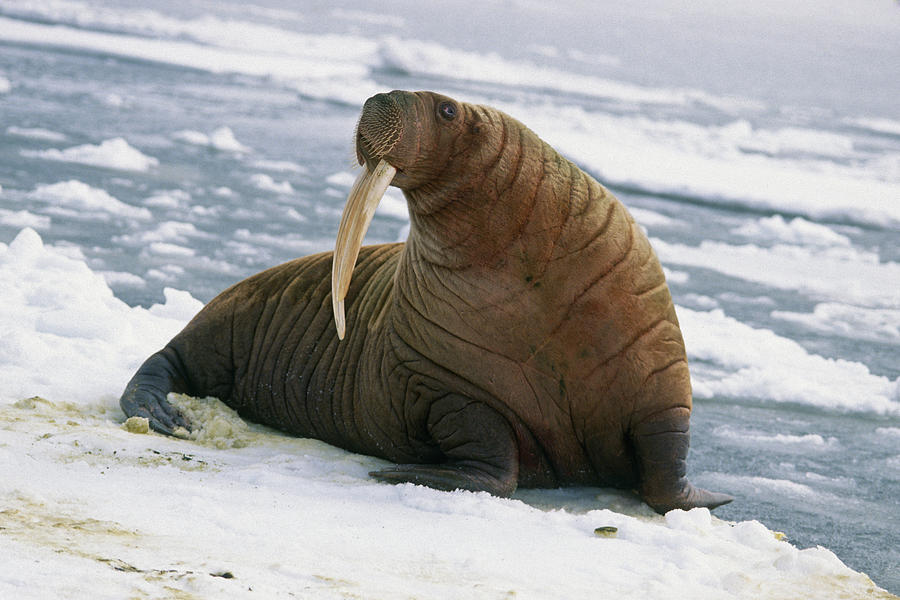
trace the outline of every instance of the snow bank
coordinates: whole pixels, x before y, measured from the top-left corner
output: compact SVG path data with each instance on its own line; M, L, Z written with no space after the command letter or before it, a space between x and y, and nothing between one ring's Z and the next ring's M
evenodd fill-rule
M49 229L51 222L50 217L35 214L25 210L13 211L5 209L0 209L0 224L12 227L19 228L29 227L35 229ZM0 188L1 193L3 188Z
M0 37L12 43L52 44L108 55L173 64L218 73L232 73L271 78L307 96L360 106L369 95L385 90L374 81L379 72L404 72L412 75L482 82L494 85L549 90L560 95L592 96L617 102L624 106L645 105L681 106L699 103L729 112L753 110L753 100L721 97L696 90L645 87L536 65L493 54L461 51L428 41L376 35L303 34L256 23L213 18L180 19L150 11L92 7L88 2L14 2L6 14L106 30L96 31L0 17ZM510 114L521 118L543 138L610 184L656 193L683 195L713 203L775 211L812 218L887 228L900 228L900 155L856 147L850 135L802 127L758 128L743 118L719 125L613 114L553 103L537 104L523 97L515 102L491 102ZM179 131L178 138L189 143L236 151L242 146L222 129L222 139L194 130ZM861 119L854 126L891 132L896 122ZM60 159L58 149L41 156Z
M307 167L297 164L296 162L284 160L268 160L263 159L259 160L255 160L250 165L255 168L273 171L297 173L307 173L308 171Z
M561 510L542 510L518 499L507 500L468 492L445 493L409 485L393 486L374 483L364 473L378 462L313 441L292 439L257 428L242 434L247 445L227 446L128 433L109 415L39 399L0 408L9 425L0 452L0 496L6 501L0 545L7 569L0 575L0 593L13 597L107 598L186 593L200 597L267 598L309 597L552 598L616 597L627 598L808 598L831 597L863 598L876 587L863 575L850 571L830 552L821 548L798 550L755 521L731 524L714 519L707 510L673 511L665 517L631 516L600 508L580 514ZM596 527L616 527L614 537L594 536ZM35 561L55 576L34 578Z
M789 222L780 215L774 215L753 221L732 229L732 233L754 240L774 240L793 245L830 246L851 246L851 240L846 236L838 233L826 225L811 222L800 217L793 218Z
M57 142L61 142L67 139L65 135L61 133L41 128L30 128L11 126L6 129L7 134L19 137L45 141Z
M373 68L406 72L411 74L548 89L634 103L678 105L696 102L727 110L736 106L745 107L753 102L713 95L697 90L646 87L537 66L524 61L506 59L497 55L460 51L436 43L392 36L377 36L373 39L360 36L328 34L312 35L241 20L224 20L210 16L193 19L180 19L149 10L117 10L111 7L97 8L88 3L67 1L24 2L20 0L8 3L7 14L33 19L133 34L116 46L111 39L120 36L57 26L55 37L41 37L41 25L19 29L13 39L41 43L49 39L58 44L215 71L274 76L299 85L304 93L359 103L375 91L368 75ZM5 19L0 18L0 35L6 38ZM142 36L168 38L163 40L141 40ZM367 20L377 17L384 20L384 15L368 14ZM190 39L198 44L174 41ZM360 97L356 90L368 90ZM338 11L338 15L347 15L349 11ZM281 58L292 58L293 65Z
M116 299L100 275L43 243L36 232L26 228L7 246L0 243L0 423L0 512L1 597L107 598L183 593L206 597L368 596L571 598L575 597L862 598L877 589L865 575L851 571L825 548L798 550L755 521L730 524L714 518L704 508L657 517L629 496L600 490L524 491L515 499L499 499L483 493L445 493L410 485L393 486L375 483L365 473L381 464L378 460L345 452L316 441L291 438L242 421L215 400L176 399L204 426L193 441L126 432L115 398L140 362L177 332L201 305L186 293L166 289L166 303L146 309L130 307ZM537 506L562 504L576 497L585 510L544 510ZM617 527L613 537L593 535L596 527ZM603 505L624 507L631 515L604 509Z
M47 212L62 214L72 218L107 219L112 216L131 219L148 220L153 216L148 209L131 206L115 198L104 190L96 188L77 180L70 180L53 184L40 185L28 195L31 198L52 204Z
M25 229L7 246L0 246L0 303L5 308L0 313L0 380L0 401L11 401L34 395L40 395L70 402L90 402L119 393L133 370L143 361L152 349L162 347L201 306L185 292L166 290L166 304L147 309L130 307L115 297L101 275L92 272L82 261L67 258L52 248L45 247L35 230Z
M133 233L116 236L111 240L117 244L121 243L132 246L142 246L156 242L171 242L182 241L187 238L212 239L212 234L201 231L192 223L173 221L164 221L158 223L154 229L146 229Z
M896 154L879 155L857 154L853 146L833 140L826 151L817 151L817 141L832 134L815 130L789 130L777 134L764 130L747 130L743 124L714 127L676 120L658 120L646 117L622 117L571 106L527 106L495 103L504 111L527 122L528 126L565 155L592 171L605 183L656 193L693 197L717 204L777 211L811 218L889 228L900 228L900 182L895 162L900 159ZM774 155L761 153L755 148L773 143L773 138L782 140ZM797 154L797 150L806 150L809 155Z
M146 155L130 145L122 138L114 138L103 142L98 145L85 144L61 150L57 149L51 149L39 151L21 151L24 156L67 162L71 162L112 169L143 172L159 164L157 159Z
M872 374L866 365L841 359L831 359L809 353L797 342L780 336L769 330L753 328L726 315L719 309L703 313L679 306L677 311L690 360L694 395L703 398L722 397L796 403L845 412L868 412L885 415L900 415L900 379L892 381L885 377Z
M276 182L270 175L259 173L251 175L250 179L252 184L258 189L278 194L291 194L294 192L294 188L289 181Z
M853 339L880 342L900 345L900 309L890 309L866 308L838 303L820 303L815 306L812 313L801 313L786 311L772 311L772 317L800 324L810 329L823 333Z
M121 18L128 20L144 33L168 35L175 39L157 39L126 34L84 30L60 25L49 25L0 17L0 37L12 43L47 44L116 56L182 66L217 73L231 73L274 78L308 96L359 105L368 97L380 90L370 78L366 57L374 55L375 43L364 38L326 34L321 36L297 34L275 28L208 18L186 21L171 19L153 11L147 11L135 18L133 13L102 13L92 21L90 16L99 14L83 3L72 3L74 11L83 11L90 24L129 30L132 26L116 21ZM45 5L36 9L39 14L49 14L52 20L61 17ZM182 40L193 37L197 42Z
M900 262L881 262L877 253L841 246L820 247L779 244L769 247L762 247L756 244L735 245L706 240L695 247L654 238L651 243L665 265L687 265L715 270L725 275L785 290L794 290L814 299L829 300L875 308L894 308L900 306L900 287L887 282L900 282Z
M517 87L533 87L644 104L684 105L694 101L710 100L717 103L726 103L724 98L716 99L698 90L670 89L645 87L533 65L523 61L512 61L493 53L485 54L452 49L437 43L425 41L402 39L395 36L387 36L380 42L379 55L384 68L420 76L438 76L451 79L492 83Z
M718 426L713 432L713 435L728 439L739 444L756 448L763 446L777 447L782 452L795 450L801 452L833 450L840 448L839 441L833 437L825 438L818 434L791 435L787 434L774 434L753 430L746 430L727 425Z
M872 132L890 135L900 136L900 121L883 118L857 118L849 120L849 123Z
M217 150L238 153L246 153L250 151L250 148L239 142L234 135L233 131L228 126L224 126L216 129L208 135L194 130L185 130L179 131L173 134L174 139L190 144L209 147Z

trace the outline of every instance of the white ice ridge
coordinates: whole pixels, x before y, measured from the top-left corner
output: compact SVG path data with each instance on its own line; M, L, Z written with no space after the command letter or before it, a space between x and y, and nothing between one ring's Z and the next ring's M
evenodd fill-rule
M185 292L166 290L166 304L149 308L130 307L115 297L102 276L91 271L83 261L68 258L52 248L44 246L39 235L32 229L25 229L8 245L0 245L0 302L5 308L0 314L0 402L40 395L78 403L118 394L130 375L154 348L160 349L202 305Z
M117 199L104 190L96 188L77 180L69 180L50 184L38 185L33 191L28 193L29 198L48 203L47 212L65 215L69 217L106 220L113 216L130 219L149 220L152 215L148 209L141 207L135 207Z
M839 336L850 339L865 340L893 344L900 350L900 308L866 308L840 303L826 302L817 304L811 313L802 313L787 311L772 311L771 317L801 324L810 329L827 334Z
M900 308L900 262L882 262L876 253L851 247L841 246L822 247L779 244L767 248L752 243L736 245L706 239L696 247L654 238L651 243L665 265L687 265L715 270L725 275L785 290L794 290L813 299L834 301L875 308Z
M896 166L900 158L896 153L877 156L858 154L848 140L837 135L816 130L749 131L740 122L720 127L711 127L684 121L658 120L646 117L621 117L574 106L497 104L502 109L514 116L527 112L527 124L563 154L588 168L606 184L632 187L652 193L675 194L726 205L777 211L804 216L813 220L828 220L900 230L900 182ZM761 154L754 147L775 143L782 145L771 148L788 152L786 156ZM817 150L817 140L827 139L826 151ZM806 149L811 156L795 155L797 149Z
M875 156L858 149L848 135L808 128L759 129L742 118L716 127L683 121L621 116L557 104L501 103L491 100L494 105L523 120L543 138L609 183L657 193L686 195L709 202L799 214L811 218L900 229L900 187L897 152ZM121 31L112 33L0 18L0 41L54 45L205 70L268 77L312 97L359 105L380 88L372 78L379 68L399 69L418 75L475 80L510 86L536 86L565 92L587 93L627 103L685 104L699 102L746 112L748 100L715 97L702 91L649 88L537 66L491 54L465 52L430 42L378 36L319 34L302 34L260 24L212 18L181 20L151 11L97 9L83 2L17 2L6 10L12 14ZM187 142L216 145L207 134L191 130L180 133Z
M194 19L178 19L150 10L117 10L110 7L99 9L87 3L61 0L39 2L10 0L6 13L84 27L116 30L135 41L148 36L165 38L161 43L172 43L176 40L190 39L212 49L202 59L198 47L191 48L192 58L186 55L187 45L179 45L182 54L154 51L135 43L120 44L118 50L89 35L54 38L54 43L211 70L230 71L303 80L302 70L292 70L271 60L272 53L312 61L303 65L307 73L319 76L326 69L342 68L342 75L350 74L346 69L350 64L363 65L366 72L351 73L368 86L368 72L374 67L401 70L417 76L425 75L526 87L537 87L638 103L680 105L697 102L727 110L738 108L759 108L759 102L713 95L699 90L646 87L533 65L525 61L504 59L498 55L461 51L432 42L379 35L369 37L331 34L313 35L247 21L225 20L210 16ZM256 55L257 72L247 72L248 66L236 61L229 67L220 67L216 48ZM17 39L27 38L33 44L36 30L18 33ZM334 85L329 92L340 95L340 88ZM4 27L0 21L0 38L4 37ZM345 93L340 99L351 97ZM316 86L304 85L311 90Z
M13 136L53 142L62 142L67 139L65 135L61 133L41 128L10 126L6 128L6 133Z
M780 402L793 402L835 411L900 415L900 378L892 381L886 377L873 374L865 364L840 359L831 359L810 353L795 341L779 336L770 330L754 328L726 315L719 308L705 313L678 306L677 311L690 361L694 396L702 398L720 397Z
M218 73L231 73L274 78L289 85L305 95L360 105L368 97L380 90L369 78L370 68L365 57L374 54L375 42L350 36L307 36L285 32L279 35L270 28L238 27L236 31L216 20L200 22L199 28L207 27L208 31L199 37L203 43L86 30L60 25L48 25L0 17L0 39L12 43L47 44L116 56L180 66ZM169 19L149 10L143 22L152 25L155 19Z
M112 169L143 172L160 163L156 158L144 154L132 146L123 138L115 138L102 142L98 145L85 144L72 147L63 150L53 149L34 151L22 151L23 156L89 165Z
M218 127L208 135L198 131L192 130L182 130L174 133L172 138L193 145L205 146L222 151L238 153L249 153L251 149L238 141L234 135L233 131L227 126Z

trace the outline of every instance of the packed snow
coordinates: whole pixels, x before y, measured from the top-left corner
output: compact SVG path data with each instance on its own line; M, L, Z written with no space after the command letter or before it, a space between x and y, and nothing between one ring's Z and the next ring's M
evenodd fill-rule
M106 219L112 217L143 220L151 219L151 212L145 208L131 206L115 198L103 189L96 188L77 180L69 180L52 184L40 185L28 195L32 198L51 204L47 211L74 217L84 217Z
M23 151L23 155L32 157L65 162L71 162L112 169L131 171L145 171L154 166L158 165L158 160L154 157L145 155L139 150L133 147L122 137L103 141L99 145L85 144L72 147L61 150L53 148L39 151Z
M194 130L184 130L176 132L173 136L174 139L190 144L209 147L217 150L240 153L250 152L250 148L240 143L236 138L232 130L227 125L216 129L208 135Z
M411 485L378 485L365 474L380 461L333 448L319 441L291 438L243 421L215 399L171 398L203 426L188 440L160 437L124 420L115 398L142 358L166 342L201 306L186 293L168 289L165 303L147 309L131 307L116 299L102 278L82 263L44 245L38 233L26 228L8 245L0 246L0 325L5 343L0 363L2 430L0 481L3 567L0 571L0 595L19 598L62 597L113 597L186 593L207 597L290 597L294 595L389 597L653 597L790 598L864 597L876 589L867 576L851 571L826 548L798 549L758 522L727 523L702 508L656 516L630 496L605 490L523 491L510 500L469 492L446 493ZM54 573L37 585L28 579L36 560Z

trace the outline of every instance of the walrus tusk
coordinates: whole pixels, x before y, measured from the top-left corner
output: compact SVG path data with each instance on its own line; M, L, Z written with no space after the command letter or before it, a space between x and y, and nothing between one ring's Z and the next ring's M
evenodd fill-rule
M339 339L344 339L346 326L343 301L348 291L353 271L364 236L370 224L376 209L388 186L398 171L382 158L371 172L366 166L354 183L343 212L336 240L332 271L332 303L336 326Z

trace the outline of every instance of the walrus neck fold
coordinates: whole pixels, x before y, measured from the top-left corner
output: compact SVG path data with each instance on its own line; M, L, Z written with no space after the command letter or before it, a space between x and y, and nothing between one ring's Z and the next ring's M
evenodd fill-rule
M478 164L447 173L429 185L404 191L410 209L411 231L408 243L416 245L419 257L441 267L462 268L473 265L498 266L513 258L534 275L540 273L559 243L588 244L595 228L595 219L574 218L598 210L605 215L605 193L600 187L523 125L508 116L494 116L494 137L480 147ZM549 237L546 232L557 232Z

